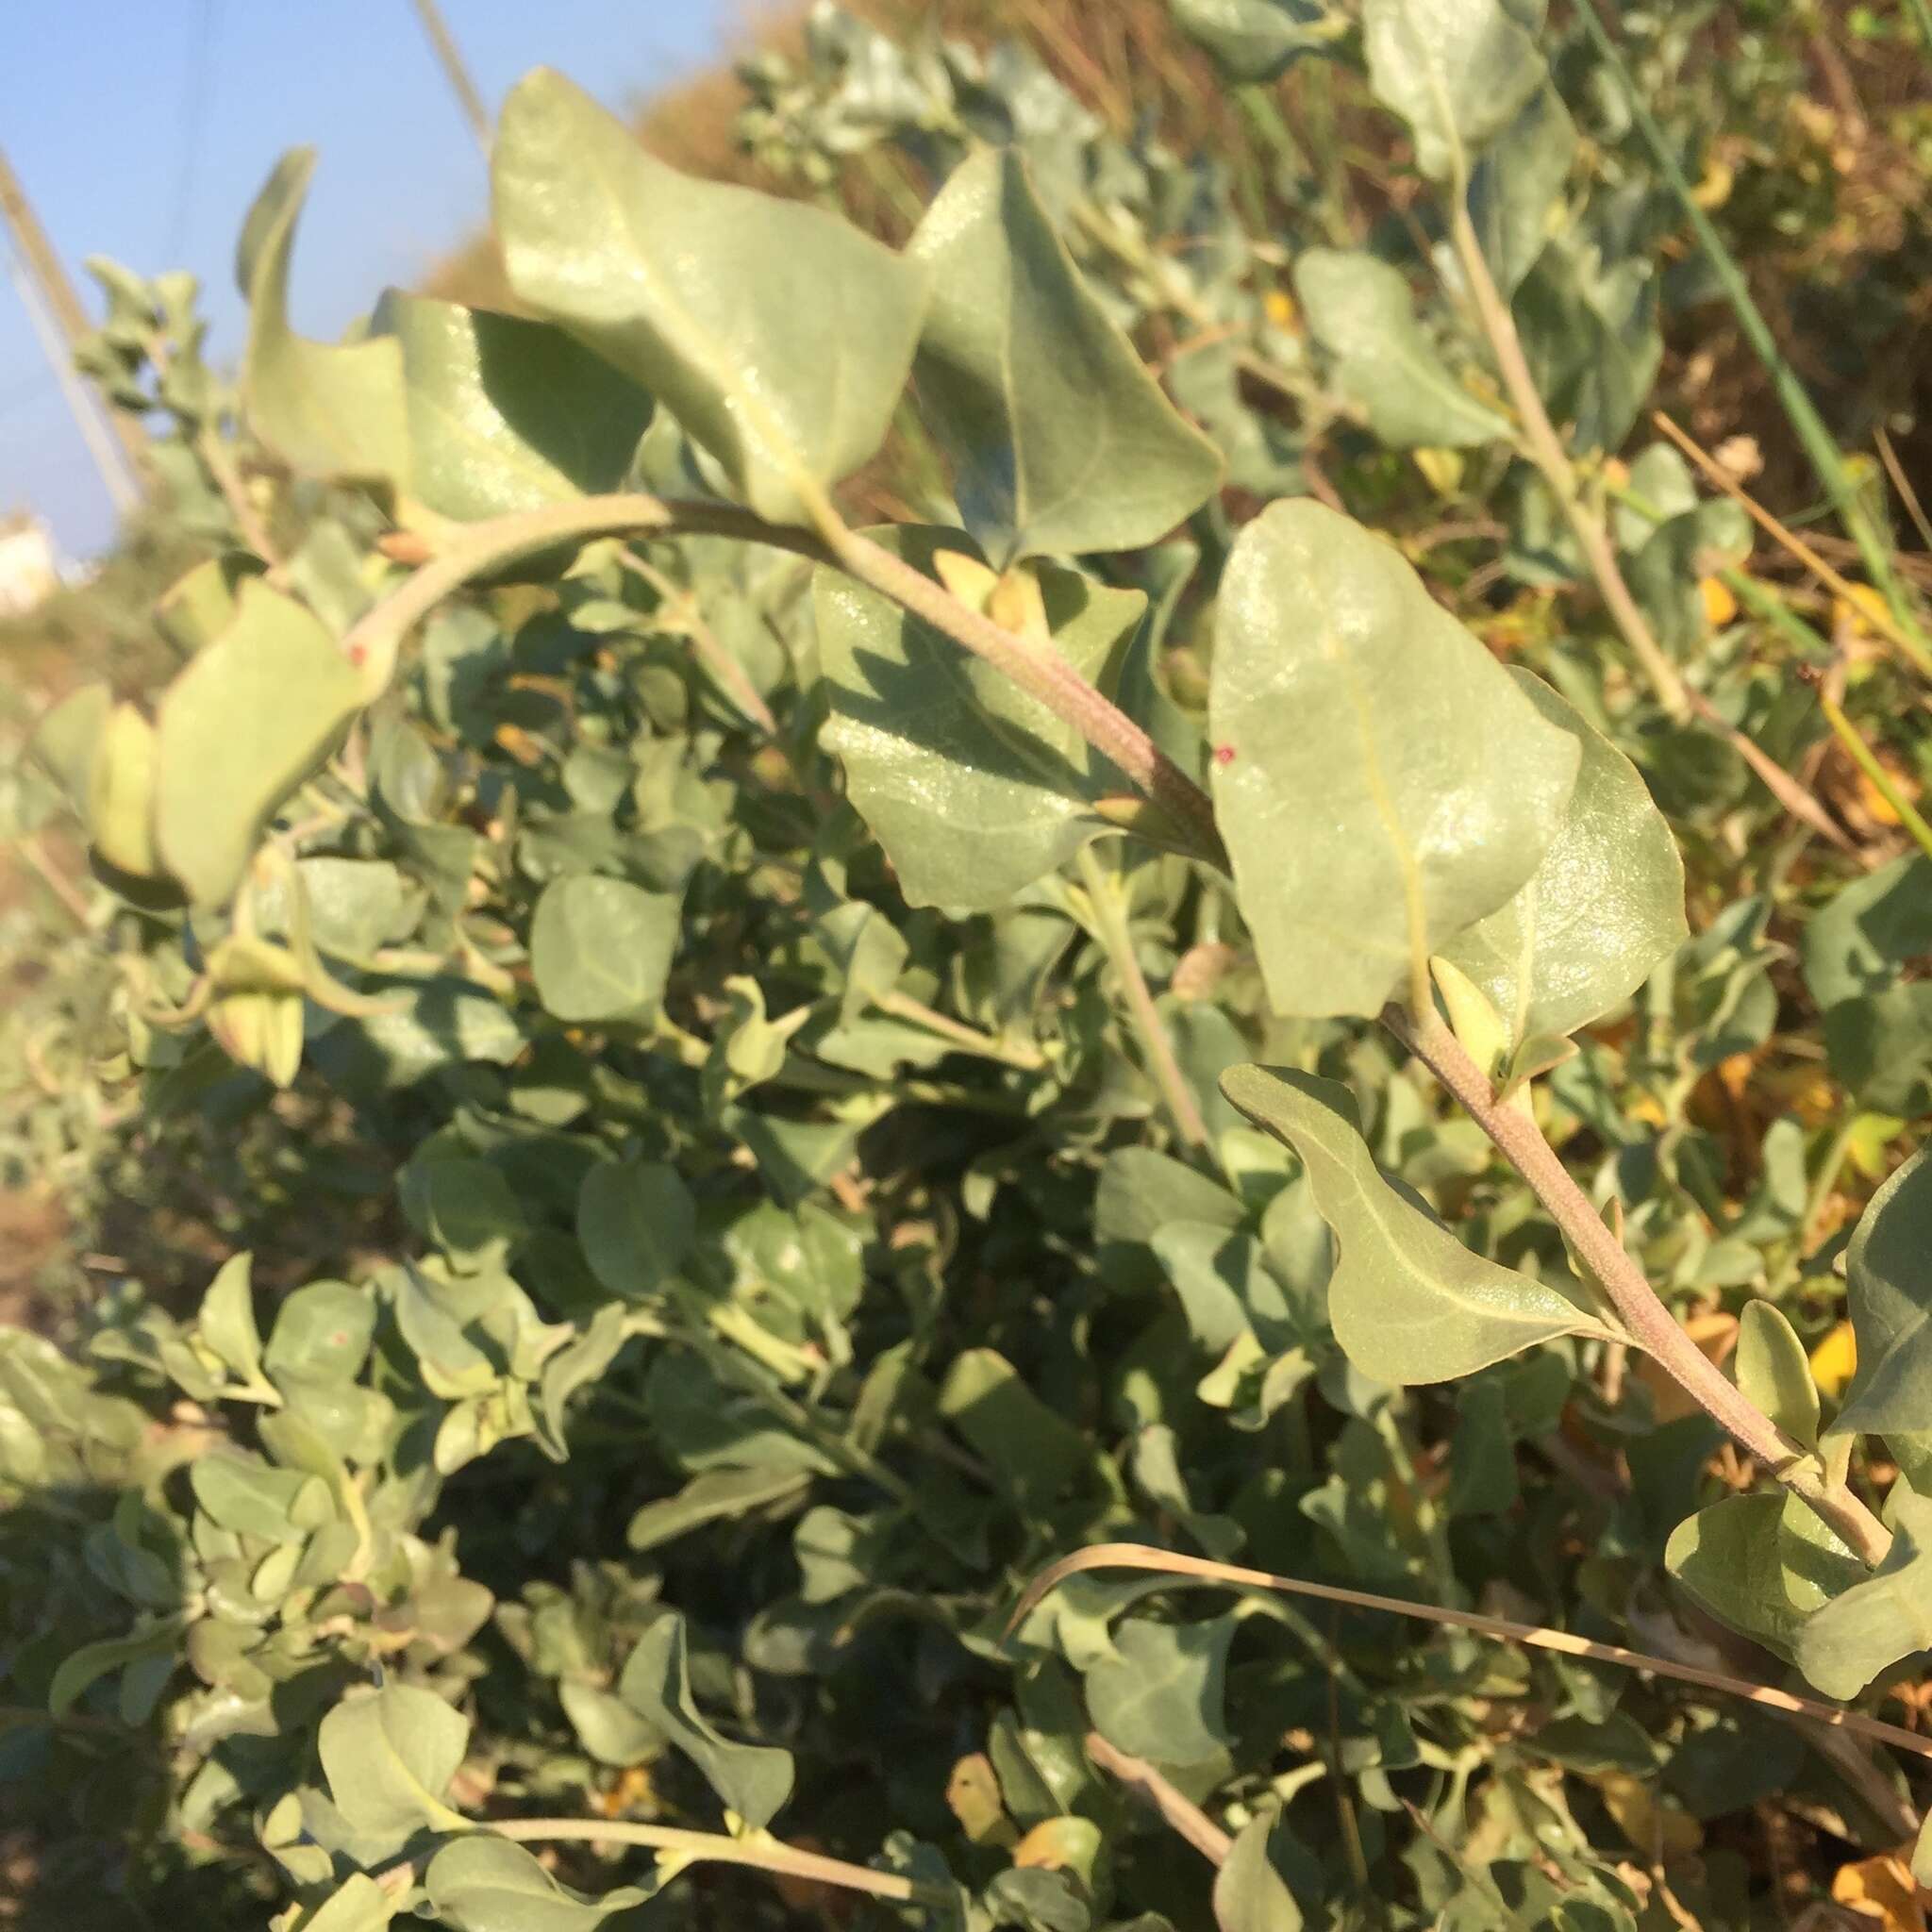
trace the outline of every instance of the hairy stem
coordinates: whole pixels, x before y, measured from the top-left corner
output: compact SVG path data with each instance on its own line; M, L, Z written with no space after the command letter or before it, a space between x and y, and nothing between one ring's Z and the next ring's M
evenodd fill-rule
M1390 1011L1383 1021L1435 1074L1522 1175L1623 1321L1632 1342L1646 1351L1743 1449L1808 1506L1869 1565L1880 1563L1891 1546L1889 1531L1845 1483L1830 1481L1819 1460L1782 1433L1691 1341L1581 1190L1528 1114L1498 1101L1486 1076L1453 1034L1431 1011L1416 1020Z
M1163 754L1144 730L1078 675L1057 651L1029 643L962 603L940 585L842 523L827 501L821 506L820 533L771 524L738 507L625 493L589 497L469 525L455 547L426 564L354 625L344 640L344 653L360 672L365 698L373 701L390 683L403 641L417 623L466 583L554 544L625 533L720 535L772 545L840 568L990 663L1032 695L1124 774L1159 810L1178 847L1225 872L1229 865L1208 794Z
M645 1847L687 1860L734 1864L900 1902L947 1903L951 1895L906 1877L790 1846L762 1834L743 1838L616 1820L558 1818L497 1821L480 1826L487 1833L517 1841L606 1841Z
M1608 532L1581 497L1572 459L1550 419L1527 362L1512 314L1494 283L1466 207L1466 195L1458 188L1452 200L1451 230L1454 246L1507 391L1523 426L1524 450L1558 501L1606 605L1663 708L1676 721L1688 717L1691 705L1676 669L1662 650L1622 575Z
M1113 762L1164 814L1189 854L1226 872L1228 863L1207 792L1176 766L1141 727L1077 674L1056 650L1027 641L956 598L941 585L864 536L839 525L824 532L834 561L850 575L996 668L1078 733L1091 747Z
M1135 953L1124 893L1118 880L1108 874L1088 847L1082 848L1077 863L1093 914L1095 935L1122 985L1130 1021L1140 1040L1150 1068L1182 1140L1192 1149L1206 1149L1210 1139L1199 1105L1179 1066L1168 1031L1159 1014Z
M1184 1840L1217 1868L1224 1863L1232 1848L1232 1839L1171 1783L1153 1763L1117 1749L1096 1730L1088 1732L1082 1746L1091 1760L1148 1804Z
M693 650L716 682L725 691L739 709L770 737L778 735L777 721L738 660L728 653L703 615L695 594L672 580L627 543L618 549L619 561L658 593L668 618L680 625Z

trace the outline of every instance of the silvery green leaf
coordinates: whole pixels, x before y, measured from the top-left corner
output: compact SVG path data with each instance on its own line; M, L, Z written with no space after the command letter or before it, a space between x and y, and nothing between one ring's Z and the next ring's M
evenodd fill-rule
M652 400L602 358L553 326L392 290L386 293L372 322L372 340L391 339L400 345L410 452L409 492L437 514L459 521L478 520L615 490L623 482L652 412Z
M1544 81L1532 93L1507 128L1492 141L1472 173L1468 200L1470 216L1493 277L1506 299L1512 294L1550 240L1552 216L1575 156L1578 140L1575 125L1554 85Z
M1365 252L1309 247L1295 258L1294 283L1311 335L1330 358L1337 389L1361 410L1373 434L1392 448L1481 446L1511 435L1507 419L1475 396L1449 369L1418 322L1408 283L1399 270Z
M1239 1620L1225 1616L1172 1626L1130 1618L1115 1627L1113 1655L1100 1658L1085 1674L1088 1707L1096 1730L1119 1750L1160 1763L1189 1765L1208 1760L1226 1745L1228 1735L1224 1712L1226 1660Z
M1813 1612L1796 1637L1795 1658L1807 1678L1828 1696L1846 1700L1857 1696L1877 1676L1896 1662L1932 1646L1932 1498L1920 1497L1900 1484L1888 1502L1894 1536L1892 1549L1878 1569Z
M1526 359L1551 417L1569 426L1571 445L1580 453L1616 449L1630 432L1652 390L1663 354L1657 318L1657 279L1647 260L1606 257L1603 239L1571 228L1552 237L1518 287L1513 308Z
M1787 1317L1773 1303L1754 1298L1742 1310L1735 1354L1735 1376L1742 1392L1791 1440L1814 1451L1819 1443L1820 1398L1805 1349Z
M905 385L928 291L925 274L829 211L683 175L649 155L624 125L561 75L541 68L520 83L507 101L493 156L494 206L508 282L520 301L568 330L656 396L718 461L752 510L776 524L809 523L829 486L872 458L882 441Z
M1507 904L1449 941L1441 953L1484 991L1503 1021L1510 1050L1539 1036L1560 1039L1609 1012L1637 990L1656 966L1686 940L1683 865L1674 839L1635 766L1538 676L1516 669L1514 680L1543 719L1571 735L1581 750L1577 778L1537 870Z
M1872 1198L1852 1238L1846 1257L1850 1314L1857 1341L1857 1369L1835 1424L1835 1429L1890 1436L1932 1435L1932 1149L1921 1149L1890 1176Z
M1473 636L1439 607L1400 555L1354 522L1310 501L1278 503L1241 531L1223 579L1209 702L1217 813L1271 1001L1279 1013L1374 1015L1396 991L1423 978L1428 955L1510 899L1541 864L1577 776L1579 742L1546 718Z
M225 1263L205 1293L197 1320L200 1340L218 1356L232 1374L244 1382L256 1380L261 1368L262 1345L254 1312L251 1283L252 1255L243 1251Z
M700 1715L691 1692L683 1616L674 1612L659 1617L642 1635L625 1664L618 1693L697 1765L727 1807L754 1830L765 1827L791 1792L794 1768L791 1753L774 1747L732 1743L724 1738Z
M402 1842L420 1829L462 1830L469 1823L445 1804L444 1795L462 1760L469 1738L470 1722L431 1690L393 1680L374 1692L351 1695L323 1717L317 1736L317 1748L336 1807L354 1832Z
M814 608L831 714L821 740L845 765L852 802L880 839L910 904L988 911L1072 857L1106 824L1092 809L1092 800L1126 783L1092 755L1080 735L996 671L875 592L826 569L814 579ZM1091 683L1107 689L1144 605L1142 593L1103 587L1070 570L1043 564L1037 578L1054 648ZM901 526L874 536L923 571L941 550L973 556L971 539L941 530Z
M624 1887L592 1899L562 1887L523 1845L485 1833L475 1833L441 1847L424 1873L423 1885L439 1916L465 1932L587 1932L611 1914L643 1903L650 1893L634 1887Z
M335 345L297 336L288 314L288 285L293 235L315 160L313 149L293 149L277 164L246 217L238 259L238 278L249 304L248 336L241 374L242 401L249 425L272 452L303 475L376 480L398 486L407 480L408 458L401 352L394 341L380 337Z
M551 881L539 900L531 926L530 952L533 976L544 1008L556 1018L574 1023L641 1020L660 1001L678 938L682 893L655 893L621 878L573 873Z
M1253 85L1274 80L1300 57L1329 52L1349 29L1346 10L1332 0L1170 0L1176 25L1211 54L1232 81Z
M1362 1137L1352 1094L1341 1084L1288 1069L1248 1066L1232 1069L1223 1077L1223 1091L1252 1120L1291 1145L1304 1161L1318 1208L1333 1236L1338 1257L1328 1287L1329 1312L1337 1340L1359 1372L1374 1380L1398 1385L1439 1382L1468 1374L1562 1334L1607 1334L1605 1325L1548 1285L1482 1258L1380 1174Z
M1362 31L1371 86L1377 99L1409 124L1420 167L1432 180L1465 180L1480 148L1504 131L1545 77L1546 68L1531 33L1507 0L1364 0Z
M300 605L251 578L242 583L235 623L188 664L162 694L158 710L154 796L155 836L160 858L200 905L217 905L232 894L267 820L293 789L318 766L363 701L359 675L318 620Z
M1035 193L1020 150L986 149L959 165L927 210L907 252L932 272L932 290L914 368L923 417L953 461L962 519L997 570L1024 557L1132 548L1157 541L1214 493L1222 469L1212 445L1179 415L1086 284Z
M1214 1881L1213 1907L1218 1932L1299 1932L1304 1921L1298 1904L1269 1857L1269 1841L1277 1812L1272 1808L1263 1808L1239 1832Z

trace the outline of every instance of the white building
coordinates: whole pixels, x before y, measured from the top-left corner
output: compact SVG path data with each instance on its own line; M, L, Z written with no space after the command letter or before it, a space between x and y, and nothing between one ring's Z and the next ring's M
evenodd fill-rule
M0 617L20 616L29 611L60 586L62 579L52 537L44 523L25 510L0 519Z

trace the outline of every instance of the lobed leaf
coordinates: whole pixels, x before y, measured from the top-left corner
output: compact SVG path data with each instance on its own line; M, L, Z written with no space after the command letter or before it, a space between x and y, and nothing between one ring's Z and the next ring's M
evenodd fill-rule
M1223 580L1209 699L1217 812L1272 1005L1281 1013L1375 1015L1397 989L1422 979L1427 956L1516 894L1540 866L1575 782L1581 756L1576 738L1545 716L1468 631L1442 611L1396 552L1345 517L1309 501L1277 503L1241 532Z
M520 301L562 326L644 387L718 462L746 505L774 524L811 524L827 488L877 452L906 383L928 289L924 273L828 211L682 175L645 153L629 129L560 75L540 68L515 87L505 108L492 162L495 215L508 283Z
M318 766L362 703L359 675L317 619L300 605L250 578L242 585L236 622L194 658L168 688L159 704L156 740L155 837L160 858L199 905L218 905L232 895L267 821L294 788Z
M1336 1339L1360 1373L1377 1381L1398 1385L1434 1383L1462 1375L1565 1334L1607 1334L1604 1324L1544 1283L1480 1257L1381 1175L1362 1138L1353 1095L1341 1084L1289 1069L1243 1066L1223 1075L1222 1091L1249 1118L1291 1145L1305 1162L1318 1208L1333 1235L1337 1255L1327 1300Z
M238 258L238 279L249 305L248 333L241 372L241 400L250 426L266 446L298 474L329 478L375 480L398 487L407 480L408 458L402 355L395 341L378 337L335 345L298 337L288 319L288 286L293 236L315 161L314 150L302 148L282 157L246 217Z
M1018 149L987 149L958 167L924 216L907 254L931 270L932 289L914 367L922 415L956 465L955 485L964 524L999 571L1024 557L1124 549L1154 542L1216 492L1222 467L1214 446L1178 414L1085 282L1040 202Z
M1541 717L1574 739L1581 754L1576 780L1537 871L1507 903L1446 943L1441 955L1476 983L1505 1021L1507 1044L1511 1050L1539 1036L1559 1040L1617 1008L1689 935L1684 910L1684 868L1675 840L1634 765L1550 687L1526 671L1510 674Z
M852 801L885 848L910 904L989 911L1072 857L1107 824L1092 808L1095 798L1125 789L1125 781L1091 754L1080 735L991 668L880 595L828 569L814 577L813 602L830 712L821 741L843 761ZM1146 602L1141 592L1100 587L1072 570L1047 565L1038 571L1039 592L1051 640L1039 647L1057 651L1092 684L1108 687ZM900 526L873 536L924 571L940 553L971 553L971 540L941 530Z

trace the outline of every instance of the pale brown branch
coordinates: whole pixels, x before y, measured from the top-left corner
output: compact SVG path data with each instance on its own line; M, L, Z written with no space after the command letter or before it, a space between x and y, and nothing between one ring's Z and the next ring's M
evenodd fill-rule
M1007 1624L1008 1640L1037 1604L1069 1576L1097 1569L1128 1568L1240 1588L1257 1588L1310 1598L1342 1607L1412 1618L1531 1647L1643 1672L1740 1697L1781 1716L1807 1719L1932 1760L1932 1739L1853 1711L1725 1674L1582 1638L1571 1633L1462 1610L1324 1584L1132 1543L1111 1542L1080 1550L1048 1567L1027 1586Z
M1634 1344L1643 1349L1756 1460L1807 1504L1869 1565L1883 1561L1892 1539L1874 1514L1844 1483L1829 1480L1820 1460L1785 1436L1694 1343L1568 1172L1529 1114L1498 1101L1490 1082L1456 1037L1432 1011L1418 1019L1391 1010L1383 1022L1433 1073L1518 1172L1557 1224L1586 1272L1612 1305Z
M1233 1839L1187 1798L1150 1762L1119 1750L1096 1730L1088 1732L1083 1746L1090 1758L1149 1805L1182 1838L1217 1868L1224 1863L1232 1848Z

